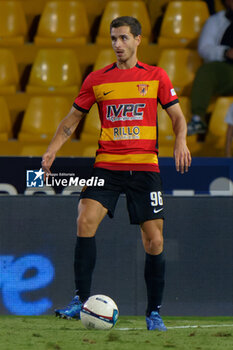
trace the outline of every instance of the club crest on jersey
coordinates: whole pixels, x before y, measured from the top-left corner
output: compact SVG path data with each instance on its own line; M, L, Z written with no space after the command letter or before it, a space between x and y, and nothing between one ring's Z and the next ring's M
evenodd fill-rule
M149 85L145 84L139 84L138 86L137 84L138 90L141 96L145 96L147 94Z

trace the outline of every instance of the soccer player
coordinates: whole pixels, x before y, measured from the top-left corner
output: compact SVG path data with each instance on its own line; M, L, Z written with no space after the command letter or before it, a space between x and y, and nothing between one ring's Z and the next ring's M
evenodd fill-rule
M170 116L176 138L174 149L176 169L182 173L186 172L191 163L191 156L186 144L186 123L179 104L177 96L167 75L163 69L139 62L137 58L137 49L141 41L141 26L137 19L127 16L114 19L110 26L110 30L112 45L116 55L116 62L89 74L82 86L80 92L69 113L60 124L47 150L42 159L43 170L48 174L57 152L74 131L82 118L89 110L93 104L97 101L101 123L101 133L92 176L96 176L105 180L104 187L87 187L82 190L78 207L77 232L77 241L75 249L74 266L76 289L76 295L67 307L55 310L57 316L68 318L80 318L80 312L82 305L90 295L91 281L96 258L96 247L95 236L98 226L107 213L113 218L116 203L121 192L126 194L128 211L131 223L140 225L142 240L145 251L145 279L147 290L147 300L146 321L148 330L167 330L159 313L161 305L164 287L165 261L163 250L163 196L158 161L158 150L157 103L160 102Z

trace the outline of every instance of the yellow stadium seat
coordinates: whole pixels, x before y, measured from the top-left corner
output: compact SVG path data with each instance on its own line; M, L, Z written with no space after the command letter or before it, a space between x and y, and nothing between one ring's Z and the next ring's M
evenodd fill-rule
M43 47L67 47L76 46L82 44L86 44L89 33L89 26L86 11L84 4L78 1L51 1L46 4L39 23L37 34L34 40L36 45Z
M107 48L105 49L100 50L98 55L95 61L95 63L93 69L94 71L105 67L106 66L116 61L116 56L112 48Z
M226 136L227 126L225 119L227 112L230 106L233 102L233 96L229 97L221 97L217 98L213 111L211 115L208 131L205 142L207 145L211 145L213 152L217 152L220 150L222 151L222 155L224 155L225 140ZM218 154L214 154L215 156L220 155Z
M42 49L38 52L33 64L29 79L28 86L27 84L26 89L27 93L36 95L43 94L57 94L55 95L66 94L71 95L75 97L78 93L81 82L81 74L79 65L76 54L73 50L69 49Z
M106 5L106 3L110 0L81 0L84 4L85 6L88 18L88 20L90 28L92 28L93 24L97 24L98 20L98 19L102 14Z
M25 0L16 0L21 2L23 9L26 15L37 15L41 14L47 1L50 1L48 0L41 0L37 1Z
M75 157L82 157L82 147L81 149L79 140L73 139L70 141L66 142L58 152L57 155L59 157L66 157L70 156Z
M15 140L4 140L0 139L0 156L17 156L19 155L19 151L18 142L15 142Z
M25 38L27 31L27 27L25 15L20 2L10 1L0 1L0 46L8 47L13 46L19 46L24 44Z
M192 83L194 79L197 70L202 63L202 61L196 50L184 49L163 49L159 58L158 65L162 68L167 72L178 95L179 96L183 95L184 96L189 96L191 91Z
M172 157L173 155L173 150L175 138L174 135L171 121L168 115L165 110L164 111L159 103L158 105L158 114L157 112L158 118L158 138L159 152L159 156L164 157Z
M10 50L6 49L0 49L0 95L6 95L13 94L15 93L17 89L17 85L19 81L19 76L18 69L15 58L13 54Z
M11 125L11 120L10 115L7 104L4 98L2 97L0 97L0 109L1 113L0 122L0 141L7 141L12 135L11 130L12 132Z
M36 1L28 0L12 0L12 1L21 3L23 10L26 15L36 15L41 14L46 3L47 2L51 0L40 0ZM0 0L0 2L4 2L5 1L10 2L6 0Z
M48 145L48 141L45 143L37 142L39 143L24 141L18 141L18 145L19 149L18 155L23 156L35 156L40 157L46 152ZM73 141L73 140L65 143L59 151L57 152L56 157L81 157L82 155L79 149L79 145L78 141ZM1 142L0 145L1 147Z
M81 155L83 157L95 157L96 155L96 150L98 149L98 145L97 144L95 145L86 145L85 148L83 146L81 150L82 150Z
M146 44L150 41L151 33L151 25L149 15L145 3L141 1L109 1L106 6L102 17L98 34L96 39L96 43L102 45L111 45L111 41L109 31L111 21L115 18L119 16L132 16L137 18L140 22L142 26L142 34L143 38L142 42Z
M225 6L224 8L223 4L221 0L214 0L215 10L217 12L224 10L225 10Z
M66 116L69 111L71 107L69 99L59 96L45 96L39 97L32 97L30 100L24 116L20 132L19 131L18 137L19 141L25 141L33 143L48 143L52 138L61 120Z
M163 19L160 33L158 39L158 46L166 47L179 48L177 47L196 48L197 46L197 41L199 37L202 27L209 16L209 11L207 5L204 1L171 1L168 5L165 12Z
M100 135L100 131L101 127L99 116L97 104L94 104L91 109L89 113L87 115L85 120L83 129L80 136L80 141L83 142L87 142L90 144L97 144Z
M147 0L147 4L149 12L149 14L151 21L152 26L154 25L157 18L163 15L164 9L165 8L169 1L170 0Z
M14 139L7 141L3 141L2 142L0 138L0 156L34 156L41 157L45 152L48 146L49 139L46 143L42 143L39 141L35 142L31 141L21 141ZM78 141L72 141L65 143L62 147L57 153L56 157L66 157L71 156L76 157L83 156L80 150Z
M83 129L80 136L80 140L78 144L78 154L84 157L95 157L96 150L98 149L98 142L100 135L101 125L99 117L98 108L97 104L94 104L91 109L90 111L85 118L84 125Z
M45 153L48 146L48 142L47 144L37 143L31 143L27 141L18 141L19 152L18 155L20 156L29 157L43 157L41 156Z

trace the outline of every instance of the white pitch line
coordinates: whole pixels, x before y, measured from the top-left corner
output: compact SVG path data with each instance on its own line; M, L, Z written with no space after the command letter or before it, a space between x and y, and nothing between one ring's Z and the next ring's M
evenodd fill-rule
M224 327L233 327L233 324L223 324L221 325L195 325L179 326L169 327L169 326L166 328L171 329L178 329L193 328L209 328Z
M167 329L181 329L198 328L210 328L227 327L233 327L233 324L223 324L221 325L196 325L178 326L168 326ZM141 327L142 328L116 328L114 329L124 331L137 330L141 330L146 329Z

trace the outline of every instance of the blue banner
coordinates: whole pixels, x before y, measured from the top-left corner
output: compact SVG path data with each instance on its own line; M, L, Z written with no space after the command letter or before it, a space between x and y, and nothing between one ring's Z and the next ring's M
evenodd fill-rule
M41 169L41 158L37 157L0 157L0 194L8 193L13 195L22 194L33 194L37 193L54 194L61 194L65 195L80 191L87 181L91 182L90 178L94 162L94 158L64 158L60 157L56 158L51 170L53 175L48 181L47 186L43 181L43 173ZM193 158L191 167L187 173L181 174L176 171L173 158L160 158L159 162L163 183L164 193L174 195L204 195L208 194L215 195L233 195L233 158Z

